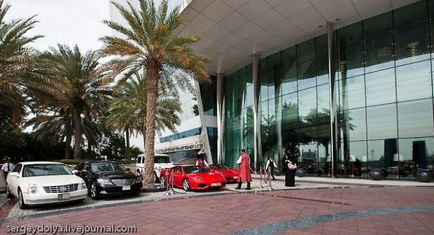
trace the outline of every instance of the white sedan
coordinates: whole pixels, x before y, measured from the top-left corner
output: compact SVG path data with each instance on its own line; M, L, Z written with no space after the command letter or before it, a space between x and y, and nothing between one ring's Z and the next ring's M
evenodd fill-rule
M56 162L22 162L17 164L15 168L7 176L7 186L6 188L8 196L14 196L19 199L19 208L24 209L31 205L52 204L80 200L84 200L87 196L88 191L85 183L83 179L73 174L68 167L64 164Z

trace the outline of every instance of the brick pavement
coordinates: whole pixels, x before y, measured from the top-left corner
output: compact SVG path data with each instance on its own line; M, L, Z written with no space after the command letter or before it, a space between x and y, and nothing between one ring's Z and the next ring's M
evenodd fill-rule
M138 229L138 234L226 234L230 233L251 234L257 232L269 234L275 232L285 234L353 234L434 234L434 189L430 187L391 187L375 188L359 187L352 188L318 189L269 192L246 193L151 202L65 213L22 220L4 219L0 229L0 233L4 234L6 227L11 225L50 224L64 225L68 224L77 225L135 225ZM413 208L419 208L414 212L403 211Z

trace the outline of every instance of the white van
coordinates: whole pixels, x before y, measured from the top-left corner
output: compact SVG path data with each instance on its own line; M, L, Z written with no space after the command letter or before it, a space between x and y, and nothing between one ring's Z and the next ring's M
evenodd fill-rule
M170 168L174 166L173 162L169 155L165 154L154 154L154 176L157 182L160 177L160 170L166 168ZM145 154L139 154L137 158L136 165L136 170L138 174L142 174L142 173L144 169Z

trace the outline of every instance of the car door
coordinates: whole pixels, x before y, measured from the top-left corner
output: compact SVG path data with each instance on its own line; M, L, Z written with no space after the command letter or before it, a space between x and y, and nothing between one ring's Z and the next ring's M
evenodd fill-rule
M10 174L8 174L8 185L9 189L13 195L17 196L17 189L21 180L22 176L21 174L22 164L17 164L17 166L12 170Z
M173 168L173 176L174 186L178 187L182 187L182 167L178 167L180 166Z

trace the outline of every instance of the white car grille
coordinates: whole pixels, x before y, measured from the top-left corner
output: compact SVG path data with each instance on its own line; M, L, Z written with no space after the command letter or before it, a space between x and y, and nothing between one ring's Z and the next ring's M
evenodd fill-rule
M43 187L46 193L60 193L76 191L78 190L78 184L69 184L67 185L49 186L45 186Z
M133 178L131 179L111 179L111 180L114 184L118 186L133 185L135 181L135 179Z

